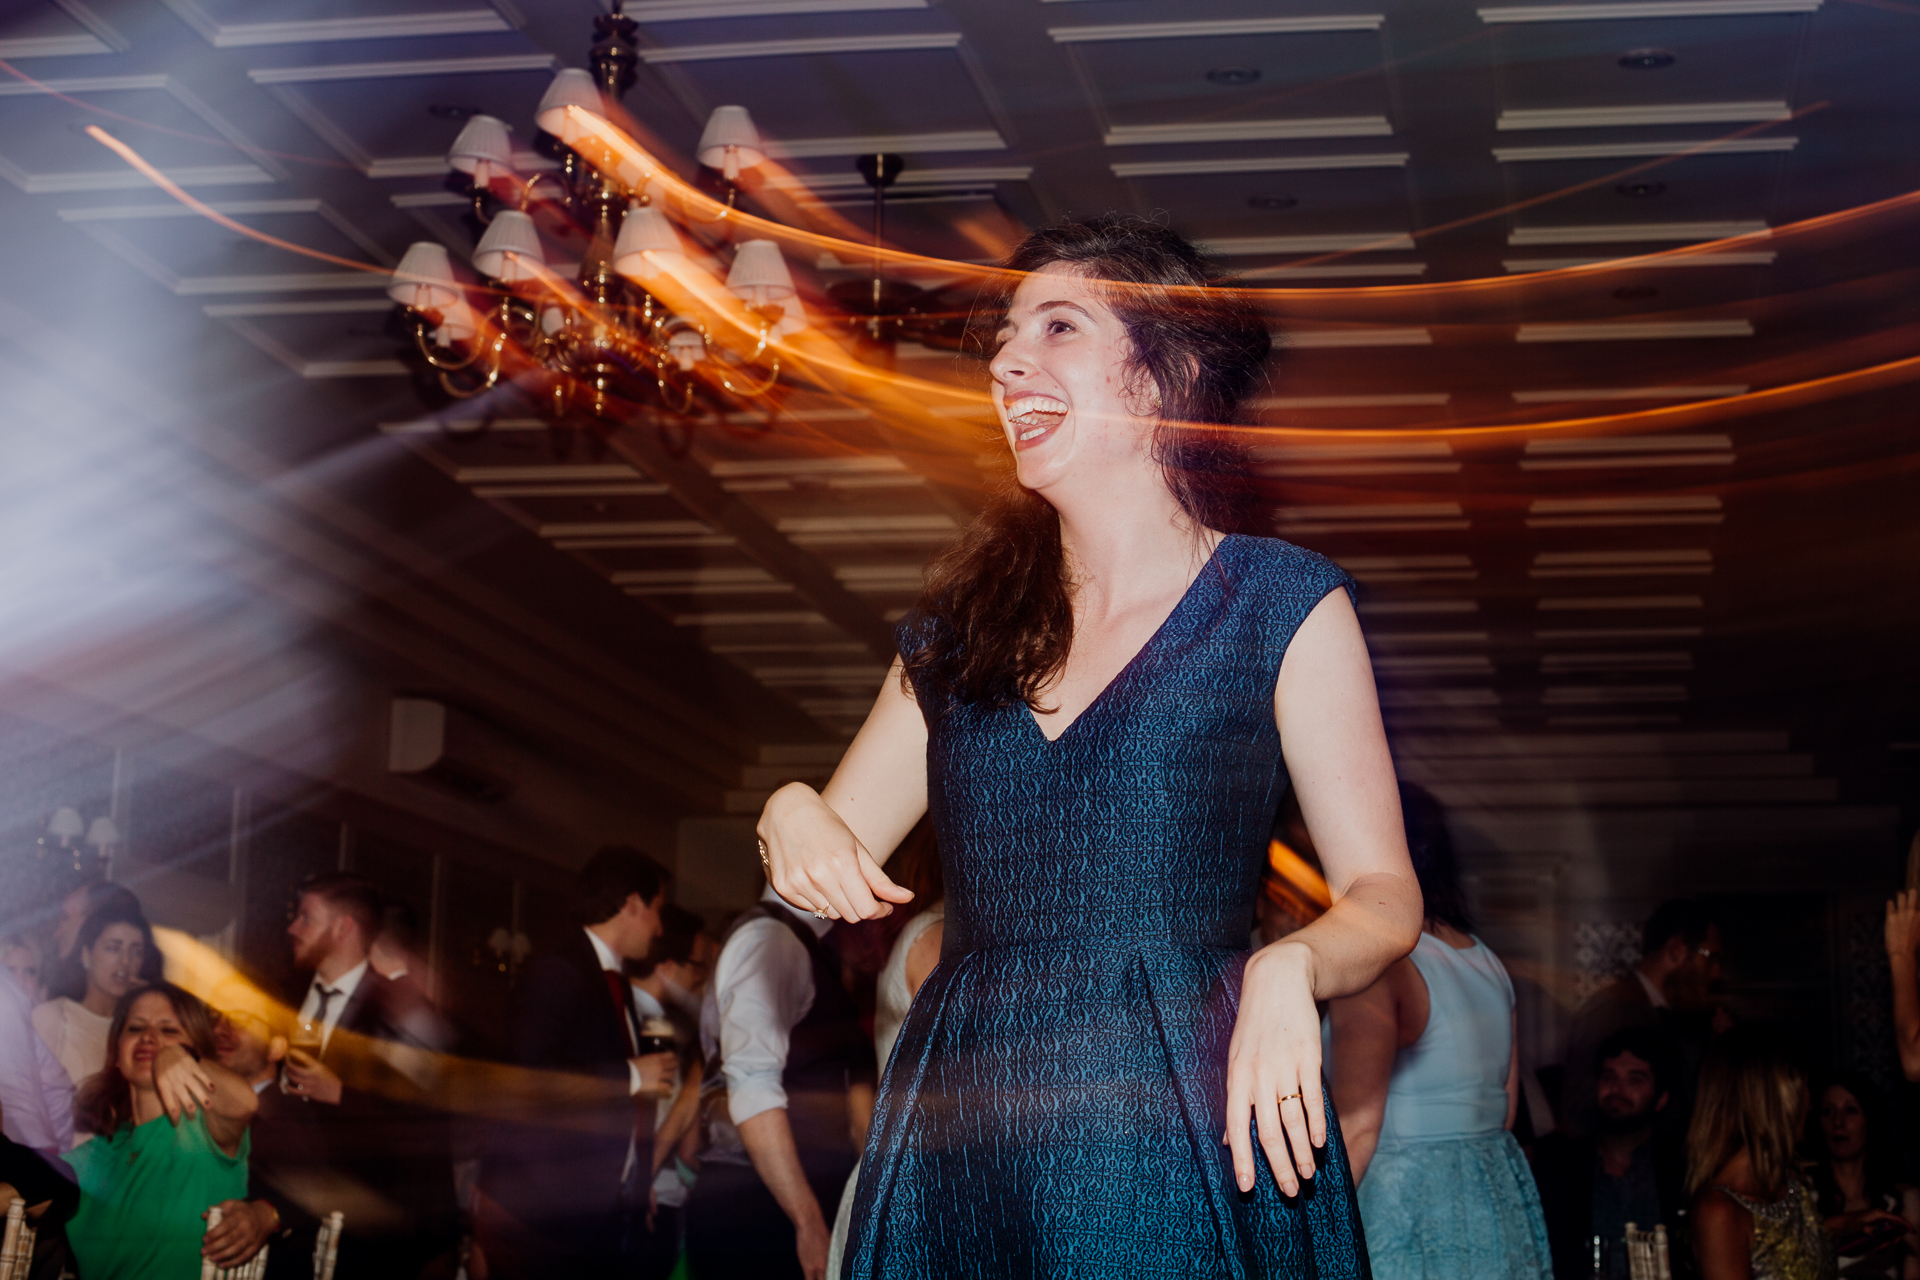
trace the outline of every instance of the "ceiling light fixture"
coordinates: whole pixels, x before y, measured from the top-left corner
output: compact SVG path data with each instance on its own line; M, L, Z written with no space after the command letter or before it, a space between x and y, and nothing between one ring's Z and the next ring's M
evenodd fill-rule
M474 212L486 229L471 257L485 301L476 305L442 244L411 244L389 284L389 296L404 309L418 347L448 395L463 399L512 385L555 426L585 425L598 431L627 419L626 407L652 404L662 444L683 455L699 419L726 423L730 412L773 391L782 368L770 345L809 324L787 266L775 242L758 238L737 245L724 287L758 324L758 342L744 358L726 355L700 321L672 313L656 294L671 276L697 269L666 209L664 187L631 159L604 173L575 149L590 133L580 115L607 119L634 78L637 24L614 3L613 12L595 18L591 70L560 70L536 108L534 124L558 146L560 170L526 176L515 171L509 125L487 113L471 112L448 154L450 168L467 176ZM707 218L679 210L681 224L723 222L734 209L740 178L766 160L766 151L744 106L716 107L695 150L699 163L717 171L728 191L723 208ZM574 281L564 281L545 264L541 225L578 228L590 239ZM450 118L466 108L435 107L432 113Z
M1670 67L1677 61L1677 56L1666 50L1654 48L1642 48L1629 51L1616 60L1620 67L1631 70L1655 70Z
M1250 67L1229 67L1210 69L1204 76L1209 83L1220 86L1235 87L1250 85L1260 80L1262 74L1258 68Z
M1630 198L1647 198L1664 194L1668 187L1664 182L1652 180L1643 180L1619 184L1615 189L1617 194Z
M1299 202L1296 196L1279 194L1255 194L1248 198L1249 207L1266 211L1283 211L1297 206Z

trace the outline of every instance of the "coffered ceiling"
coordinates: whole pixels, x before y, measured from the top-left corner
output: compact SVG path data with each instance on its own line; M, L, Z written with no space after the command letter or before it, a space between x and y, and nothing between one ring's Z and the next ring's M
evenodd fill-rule
M1911 794L1920 707L1910 670L1920 584L1910 382L1843 380L1914 356L1915 218L1903 206L1817 223L1920 188L1920 101L1911 90L1920 11L1879 0L1649 0L1477 6L1469 0L636 0L644 61L625 107L679 173L711 107L747 105L779 166L748 181L746 207L843 231L865 226L869 199L851 158L885 149L907 158L886 225L897 246L961 262L990 261L1044 220L1121 208L1167 219L1266 294L1282 344L1256 445L1286 536L1335 556L1359 578L1386 706L1407 770L1493 830L1518 831L1544 812L1711 808L1734 830L1767 805L1818 811L1871 845L1897 825L1884 806ZM389 268L416 238L469 253L479 232L441 157L469 114L510 121L524 169L553 165L530 117L555 68L583 65L596 5L579 0L15 0L0 23L0 197L16 289L83 330L107 307L115 342L160 329L218 356L226 386L196 388L289 468L324 470L346 454L406 480L415 508L364 513L412 538L458 522L463 567L529 607L564 609L588 631L653 638L617 656L644 680L717 689L740 749L845 736L865 713L926 558L967 521L1002 464L991 424L960 408L905 416L801 386L681 442L642 419L607 438L555 436L534 419L433 397L382 292L383 278L248 240L169 199L80 131L100 125L227 219L336 259ZM868 269L853 246L794 264L811 314L837 333L824 289ZM980 374L946 349L907 341L887 357L914 378L976 385ZM755 774L694 804L751 811L773 775ZM1569 269L1691 246L1707 250L1570 273ZM582 241L558 236L550 260L577 261ZM1832 394L1760 394L1841 378Z

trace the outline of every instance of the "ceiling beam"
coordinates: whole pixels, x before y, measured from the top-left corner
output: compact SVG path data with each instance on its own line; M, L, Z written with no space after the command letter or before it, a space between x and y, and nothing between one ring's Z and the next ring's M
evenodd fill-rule
M609 448L666 486L671 496L709 526L734 538L740 549L777 579L792 584L799 596L830 622L867 647L877 657L890 663L897 649L890 626L872 606L842 585L831 568L793 543L737 495L730 493L692 458L676 458L662 446L655 432L644 429L612 433Z

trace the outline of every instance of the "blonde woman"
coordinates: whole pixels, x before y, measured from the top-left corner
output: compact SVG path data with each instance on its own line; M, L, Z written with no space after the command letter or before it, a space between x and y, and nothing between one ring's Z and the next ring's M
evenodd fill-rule
M1837 1265L1813 1195L1796 1166L1795 1152L1810 1106L1805 1077L1779 1048L1754 1029L1742 1028L1724 1034L1708 1055L1700 1077L1694 1114L1687 1138L1687 1189L1692 1198L1693 1246L1702 1280L1833 1280Z

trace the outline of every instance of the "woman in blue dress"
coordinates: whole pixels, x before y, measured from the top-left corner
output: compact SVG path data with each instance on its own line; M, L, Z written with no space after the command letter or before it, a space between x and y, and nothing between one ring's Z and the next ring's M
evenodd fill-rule
M1472 933L1443 811L1431 795L1415 785L1401 784L1408 843L1427 917L1415 950L1364 991L1332 1002L1327 1023L1329 1070L1337 1103L1346 1117L1350 1156L1376 1280L1553 1280L1552 1258L1539 1196L1527 1161L1511 1132L1517 1114L1520 1083L1512 982L1499 957Z
M991 394L1018 479L934 566L918 606L899 626L901 659L828 787L787 786L770 798L759 826L772 884L787 902L832 919L872 919L909 900L881 866L923 811L934 815L948 893L942 960L916 997L886 1069L862 1163L844 1276L869 1277L1367 1277L1369 1267L1336 1119L1323 1087L1316 1002L1363 989L1416 942L1421 916L1370 668L1345 574L1325 559L1265 535L1235 423L1271 349L1264 317L1214 282L1192 246L1157 224L1111 217L1036 232L1008 261L1017 281L990 341ZM1290 774L1317 837L1335 903L1319 922L1249 956L1245 947L1272 818ZM824 1270L826 1234L796 1214L800 1268L810 1279Z

